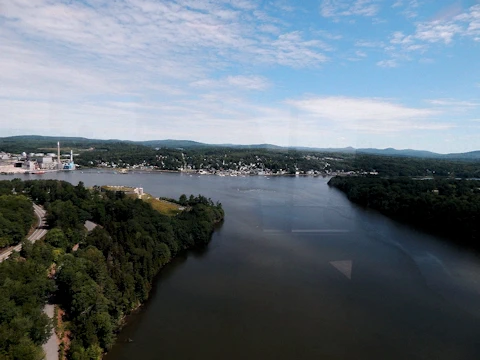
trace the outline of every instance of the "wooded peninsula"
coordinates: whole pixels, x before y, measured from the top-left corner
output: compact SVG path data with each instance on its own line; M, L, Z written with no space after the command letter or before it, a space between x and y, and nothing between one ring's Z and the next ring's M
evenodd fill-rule
M126 315L146 300L156 274L174 257L181 252L196 247L204 247L209 241L216 225L224 219L222 205L200 195L188 197L184 195L176 202L184 209L175 215L165 215L154 209L151 204L140 199L128 196L124 192L105 190L99 187L88 189L81 182L76 186L66 182L53 180L15 181L0 181L0 224L6 224L1 229L0 238L4 246L14 244L24 238L34 219L32 201L47 209L47 220L50 230L44 240L33 243L23 240L23 249L0 264L0 359L40 360L44 356L41 346L47 339L53 323L41 310L48 299L57 305L64 313L60 336L68 334L68 342L61 345L61 354L75 360L98 359L111 347ZM84 227L85 220L89 220L100 226L89 232Z
M329 180L329 185L338 188L346 194L349 200L363 206L375 209L388 216L427 231L434 234L450 238L454 242L480 251L480 180L460 180L440 178L425 180L406 178L349 177L335 177Z

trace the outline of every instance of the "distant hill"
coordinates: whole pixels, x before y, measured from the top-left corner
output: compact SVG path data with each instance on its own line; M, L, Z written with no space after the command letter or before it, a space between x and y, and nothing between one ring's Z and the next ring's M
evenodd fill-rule
M254 149L285 149L285 147L283 147L271 144L257 144L247 145L227 144L220 144L216 145L212 144L207 145L211 147L217 147L215 146L222 147L236 148L243 149L249 148Z
M357 153L361 153L378 155L393 156L419 157L424 158L439 158L445 155L423 150L403 149L399 150L392 148L381 149L369 148L362 148L356 150Z
M153 148L192 149L222 147L227 148L250 149L290 150L323 152L336 153L363 154L406 157L469 160L480 161L480 150L470 152L462 153L440 154L423 150L403 149L385 148L387 149L364 148L356 149L352 147L338 148L288 147L284 147L271 144L253 144L249 145L233 144L211 144L188 140L176 140L172 139L160 140L138 141L111 139L106 140L96 139L90 139L82 137L63 137L31 135L0 137L0 150L11 151L19 149L27 143L30 149L34 145L39 148L44 147L55 147L57 140L61 142L62 146L98 146L101 144L125 143L131 146L145 146Z
M204 143L188 140L178 140L169 139L165 140L160 140L140 141L136 143L138 143L147 146L158 148L181 148L186 149L197 148L216 147L239 148L250 148L273 149L282 149L282 147L280 146L269 144L238 145L236 144L210 144Z
M182 149L194 148L209 147L210 145L194 141L188 140L176 140L169 139L165 140L159 140L141 141L135 142L139 144L156 148L184 148Z
M476 160L480 159L480 150L476 150L478 151L474 151L465 153L455 153L447 154L446 157L450 159L465 159Z

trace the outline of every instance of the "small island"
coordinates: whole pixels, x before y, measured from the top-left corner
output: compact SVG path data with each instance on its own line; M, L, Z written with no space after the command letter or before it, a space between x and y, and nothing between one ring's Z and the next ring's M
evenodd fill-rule
M44 239L33 243L23 240L21 253L14 252L9 259L0 263L0 297L2 322L0 328L0 353L8 358L43 359L41 346L49 337L52 321L41 311L48 300L56 305L53 324L60 340L60 358L85 359L99 359L114 343L116 333L122 325L127 314L147 300L155 275L180 252L207 245L215 228L224 218L223 206L203 196L181 196L179 200L156 198L147 193L136 194L125 188L97 187L88 190L81 182L76 186L66 182L54 180L0 181L1 206L15 203L28 214L24 223L19 224L11 239L7 233L2 235L4 243L10 245L24 236L32 221L33 211L26 209L25 202L33 202L44 207L47 212L46 218L49 230ZM87 221L95 226L84 227Z

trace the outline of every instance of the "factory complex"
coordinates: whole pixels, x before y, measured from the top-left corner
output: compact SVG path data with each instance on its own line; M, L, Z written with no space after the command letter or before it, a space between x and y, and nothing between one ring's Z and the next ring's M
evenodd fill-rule
M57 154L53 153L32 153L12 154L0 152L0 173L3 174L28 173L35 174L42 174L48 171L71 170L75 170L76 166L73 159L73 150L70 150L70 154L61 154L60 149L60 144L58 141L57 146Z

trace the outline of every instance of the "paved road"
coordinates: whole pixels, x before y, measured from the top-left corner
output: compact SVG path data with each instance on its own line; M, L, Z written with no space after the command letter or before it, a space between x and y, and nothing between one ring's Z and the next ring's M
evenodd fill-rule
M36 228L32 234L27 239L33 243L45 236L47 232L45 219L46 211L40 206L33 203L34 211L38 219L38 223ZM53 328L51 335L47 342L42 346L44 351L46 355L45 360L58 360L59 342L58 338ZM21 251L23 245L19 244L15 246L10 248L6 251L0 254L0 263L6 259L10 256L13 251ZM54 305L46 304L43 310L51 319L54 315Z
M46 211L40 206L34 204L33 206L36 215L38 219L38 224L35 230L28 238L33 244L38 240L45 236L47 232L45 219ZM10 248L1 254L0 255L0 263L6 259L10 256L13 251L18 251L18 252L22 249L22 245L20 244Z
M52 329L51 335L47 342L42 347L45 353L45 360L58 360L59 344L59 340L56 334L54 329ZM43 311L52 319L54 315L54 305L48 304L44 307Z

